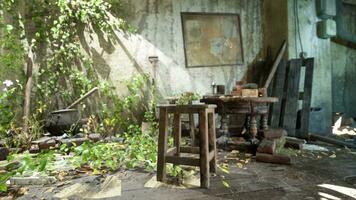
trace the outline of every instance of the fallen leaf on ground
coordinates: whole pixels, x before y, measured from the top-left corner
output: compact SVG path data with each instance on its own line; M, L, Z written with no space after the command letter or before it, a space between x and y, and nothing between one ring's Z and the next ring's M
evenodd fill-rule
M224 186L228 188L230 188L230 186L228 182L224 180L222 180Z

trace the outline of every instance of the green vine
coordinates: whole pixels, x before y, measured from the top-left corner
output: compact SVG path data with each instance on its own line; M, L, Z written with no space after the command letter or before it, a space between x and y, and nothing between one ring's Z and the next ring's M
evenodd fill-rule
M96 36L110 44L116 41L115 30L135 31L132 27L127 24L118 11L123 11L123 3L119 0L29 0L25 2L20 0L2 0L0 4L0 12L2 20L1 27L6 28L8 34L0 36L4 43L12 46L1 45L1 49L10 49L12 54L0 54L0 60L7 66L24 66L24 59L27 46L31 46L36 55L34 59L38 70L34 75L35 79L32 98L33 106L31 120L36 127L36 136L41 125L37 122L42 122L46 115L51 111L65 107L95 86L100 86L100 103L89 107L97 110L83 110L84 114L90 112L95 115L94 119L99 122L94 131L98 131L106 135L113 135L119 130L125 131L131 122L137 121L130 111L135 110L143 92L139 91L148 80L146 75L134 77L130 83L126 82L129 92L128 96L122 97L117 96L115 89L111 84L98 75L92 59L90 50L84 48L86 39L92 39ZM11 39L12 32L16 32L18 37Z

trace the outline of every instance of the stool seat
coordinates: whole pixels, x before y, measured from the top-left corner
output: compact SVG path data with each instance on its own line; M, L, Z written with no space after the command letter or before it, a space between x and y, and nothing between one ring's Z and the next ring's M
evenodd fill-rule
M209 188L210 182L210 171L214 173L216 172L216 162L217 158L216 145L215 120L215 111L216 105L202 104L183 105L167 104L162 105L158 105L159 111L159 135L158 148L157 171L157 180L164 182L166 178L166 163L171 163L175 165L181 165L198 166L200 167L201 187L205 188ZM180 145L181 137L181 114L185 114L183 113L198 114L199 116L199 147L182 146ZM173 125L173 131L174 147L167 150L168 126L168 120L169 114L174 114ZM199 158L187 157L181 156L181 153L195 154L199 154Z

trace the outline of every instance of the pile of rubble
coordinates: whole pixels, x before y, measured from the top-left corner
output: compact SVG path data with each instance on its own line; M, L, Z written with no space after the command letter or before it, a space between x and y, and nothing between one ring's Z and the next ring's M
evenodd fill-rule
M94 133L85 135L79 133L79 134L72 136L65 134L61 136L45 136L37 140L31 142L31 146L29 150L30 153L38 153L43 150L54 149L58 149L61 145L65 144L69 147L74 145L78 146L82 144L87 141L98 142L98 141L109 142L123 142L123 138L115 137L108 137L104 138L99 134ZM2 160L6 160L7 156L12 152L21 152L21 149L15 149L6 147L5 143L0 143L0 161Z
M261 133L262 140L257 149L256 156L256 161L260 162L264 162L280 164L291 164L291 158L288 156L280 153L283 148L291 148L300 150L307 141L299 139L292 137L287 137L287 132L283 129L270 129L262 132Z

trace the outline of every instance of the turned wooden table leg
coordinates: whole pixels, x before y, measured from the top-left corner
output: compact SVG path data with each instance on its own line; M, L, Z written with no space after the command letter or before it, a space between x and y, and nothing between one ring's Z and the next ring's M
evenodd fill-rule
M257 133L257 124L256 115L252 114L250 117L250 134L253 140L254 138L255 140Z
M222 135L227 137L228 135L228 125L229 119L227 114L223 113L221 115L221 126L220 131L222 134Z
M268 114L265 114L261 115L261 127L259 127L263 130L267 130L268 128Z
M248 114L247 113L245 117L244 128L246 129L246 133L245 134L249 135L250 133L250 115Z

